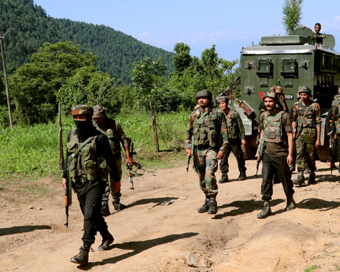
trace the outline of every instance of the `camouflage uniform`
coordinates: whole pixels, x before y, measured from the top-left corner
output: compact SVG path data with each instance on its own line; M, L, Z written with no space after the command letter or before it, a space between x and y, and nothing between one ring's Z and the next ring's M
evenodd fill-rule
M122 176L121 144L125 147L130 146L124 132L121 127L118 121L116 121L107 117L105 112L105 108L98 106L94 106L94 114L99 111L104 110L103 122L100 124L94 123L94 125L97 129L97 130L106 135L109 141L111 147L111 151L115 159L118 168L120 180ZM110 191L113 198L113 204L116 210L120 210L126 207L126 206L120 203L120 199L121 195L120 188L116 188L115 182L116 182L112 175L108 175L108 180L105 191L103 195L102 202L102 211L103 215L109 215L108 207L107 203L108 203Z
M291 133L292 129L290 117L287 112L277 110L274 116L267 111L260 116L260 124L262 135L260 148L262 154L262 159L263 163L262 174L263 181L261 187L262 199L264 202L263 210L256 216L260 219L265 218L271 213L269 200L271 200L273 192L273 176L277 175L279 179L282 183L287 200L287 204L286 211L295 208L295 203L293 197L292 197L294 193L292 181L290 177L288 163L287 165L288 145L288 140L287 133ZM264 99L268 97L276 100L276 96L268 93L264 94Z
M332 128L333 136L335 132L337 137L337 141L334 141L337 143L337 147L339 147L340 145L340 110L340 104L337 104L339 105L335 108L334 113L332 117ZM338 159L340 162L340 148L338 148ZM340 164L339 166L339 173L340 171Z
M228 140L226 132L226 123L224 115L216 108L210 104L203 109L202 107L197 108L190 116L185 136L185 140L187 149L191 149L193 144L194 154L193 152L194 160L194 171L198 174L200 187L202 191L206 196L206 200L202 208L197 211L201 212L216 213L217 207L215 199L218 192L218 187L216 181L215 173L218 168L217 154L219 150L224 151ZM211 93L205 90L204 90L196 94L196 98L205 97L209 97L209 101L211 102ZM221 147L219 142L220 134L223 140ZM210 208L216 211L214 212L210 212ZM194 142L191 141L193 135Z
M229 109L228 113L224 114L226 118L227 127L228 143L225 150L224 156L220 163L220 169L222 173L222 176L227 174L229 171L228 157L232 151L237 160L238 166L240 173L239 179L243 181L246 177L245 173L246 169L241 146L241 140L245 140L245 134L244 127L242 121L238 112L231 109ZM221 183L223 182L218 181ZM220 112L223 113L223 111Z
M302 101L296 102L293 106L293 118L292 122L298 123L299 125L296 130L297 136L295 143L297 152L296 163L298 172L300 172L300 176L298 177L298 181L294 181L294 183L301 185L304 183L304 179L303 175L304 167L305 156L309 157L308 163L309 165L309 170L311 171L311 175L309 179L309 183L313 183L315 178L314 170L316 170L315 163L315 159L316 151L315 144L317 137L317 130L316 128L321 126L321 110L319 104L314 102L310 100L308 105L305 105Z

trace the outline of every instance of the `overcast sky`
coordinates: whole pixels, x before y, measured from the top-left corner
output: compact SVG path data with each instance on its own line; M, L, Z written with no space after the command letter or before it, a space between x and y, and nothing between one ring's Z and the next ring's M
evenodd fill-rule
M249 46L253 43L258 44L262 36L285 35L285 31L282 22L283 15L282 11L284 0L209 0L174 0L170 1L132 0L119 1L115 0L34 0L35 4L42 6L48 15L55 18L63 18L95 24L108 26L136 38L145 43L162 48L169 51L173 51L174 45L178 42L184 42L190 46L192 55L200 57L203 50L216 44L216 49L220 57L228 60L239 59L242 46ZM337 43L335 49L340 52L340 0L304 0L302 4L302 24L313 29L315 22L322 23L322 33L334 34Z

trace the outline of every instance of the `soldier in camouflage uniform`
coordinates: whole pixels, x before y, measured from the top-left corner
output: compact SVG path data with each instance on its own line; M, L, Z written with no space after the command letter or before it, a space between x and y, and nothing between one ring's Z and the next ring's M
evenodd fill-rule
M321 119L321 110L319 104L310 100L311 95L311 90L306 86L299 87L299 96L301 97L301 101L297 102L293 105L293 116L292 121L293 131L293 135L295 139L297 154L296 163L299 174L297 178L293 183L300 186L304 184L304 168L305 156L310 156L308 161L310 173L308 184L312 184L315 183L315 156L316 150L320 145ZM296 123L298 123L298 127L296 129ZM295 133L295 128L296 130L296 136Z
M215 174L218 168L218 159L222 159L228 140L226 132L226 123L225 116L217 108L212 106L212 93L206 90L198 91L196 95L199 106L191 115L188 122L185 139L188 157L193 153L194 167L195 172L198 174L200 187L204 194L206 199L202 207L197 210L200 213L208 212L208 214L216 214L217 210L217 206L216 197L218 190ZM223 140L221 147L220 145L220 136Z
M335 145L338 149L338 159L340 162L340 143L339 145L340 137L340 96L339 94L335 96L332 105L332 117L331 122L332 126L331 130L332 132L330 136L331 137L333 137L334 147ZM338 170L340 174L340 163L339 165L339 169ZM335 153L336 152L333 152L333 157ZM338 94L340 90L340 88L339 87ZM335 107L333 106L336 105ZM336 140L337 138L337 142Z
M241 144L244 148L246 144L244 127L242 121L238 112L228 108L228 96L220 96L218 100L219 106L224 114L226 118L227 125L228 143L225 150L224 156L220 163L220 169L222 173L222 178L217 182L222 183L229 182L227 172L228 174L229 169L228 158L232 151L237 160L238 166L240 173L238 180L246 180L246 172L245 162L242 151Z
M66 159L63 173L62 184L65 190L68 179L72 182L72 186L77 195L82 213L84 217L84 223L83 225L84 233L82 238L83 244L78 254L72 257L70 261L79 265L86 265L88 261L89 250L94 242L97 231L100 233L103 239L102 243L97 250L108 250L110 245L114 240L101 213L101 201L103 193L105 189L105 182L103 178L105 175L107 167L109 167L112 175L116 181L120 181L117 166L110 150L110 146L107 137L96 130L92 124L92 116L93 112L92 107L85 105L78 105L72 109L72 114L77 128L70 130L67 137L67 142Z
M258 156L262 156L263 165L262 174L263 179L261 187L262 199L264 202L263 210L256 216L260 219L266 218L267 216L271 214L270 202L273 192L273 174L277 175L279 179L282 183L287 200L287 205L285 209L287 211L294 209L296 205L293 198L294 191L292 182L289 173L289 166L292 162L293 144L292 127L290 117L287 112L278 110L275 105L276 103L277 97L275 92L265 92L263 98L267 111L260 116L260 124L261 130L259 152Z
M332 158L332 166L330 161L326 162L329 163L331 167L334 167L335 165L333 157L335 157L335 155L338 149L338 142L336 139L338 138L338 134L336 131L337 126L338 122L338 118L334 118L335 111L338 106L339 106L340 102L340 88L338 88L338 94L334 96L334 98L332 102L330 110L329 110L326 118L326 122L328 125L326 128L327 136L328 134L331 138L332 144L332 152L331 150Z
M116 121L107 117L105 108L101 106L97 105L93 107L93 118L95 122L94 125L97 129L99 131L107 136L109 140L111 148L112 153L115 159L116 163L118 167L120 178L122 177L121 158L121 148L120 144L122 144L124 148L126 155L126 164L133 165L133 160L130 154L129 149L129 143L118 121ZM109 177L109 181L102 199L102 214L105 216L110 215L108 203L110 191L113 198L113 205L115 210L118 211L124 209L126 206L120 202L121 192L121 185L120 181L116 181L110 174Z

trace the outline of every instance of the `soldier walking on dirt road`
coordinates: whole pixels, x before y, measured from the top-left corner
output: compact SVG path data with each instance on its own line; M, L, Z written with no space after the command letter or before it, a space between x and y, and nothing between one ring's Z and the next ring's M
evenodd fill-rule
M284 111L279 111L275 106L277 98L276 93L271 91L264 93L263 98L267 111L260 116L260 124L261 130L259 152L258 156L262 156L263 165L262 172L262 177L263 179L261 187L262 199L264 202L263 210L256 216L260 219L266 218L267 216L271 214L270 202L273 192L273 174L277 175L279 179L282 183L287 200L286 211L294 209L296 205L293 198L294 191L292 182L289 173L289 167L292 163L293 144L292 127L290 117L288 113Z
M299 95L302 101L296 102L293 106L293 116L292 121L293 133L293 137L296 138L296 148L297 152L296 163L299 174L297 178L293 183L300 186L304 184L304 173L305 157L309 158L308 161L310 173L308 184L312 184L315 183L315 172L316 168L315 163L316 150L320 145L321 119L321 110L319 104L309 99L312 95L311 90L307 86L299 87ZM296 127L296 123L298 123L298 127ZM296 135L294 132L296 128Z
M121 159L121 148L120 144L122 144L124 148L126 156L126 163L132 166L134 162L130 154L129 147L129 143L127 138L119 123L119 122L107 117L105 108L101 106L97 105L93 107L93 118L95 122L94 125L99 131L107 136L111 147L111 150L118 168L120 180L122 176ZM124 204L120 203L121 191L121 182L114 180L113 176L109 174L109 180L106 187L105 192L103 195L101 212L104 217L110 215L108 203L110 191L113 198L113 205L115 210L118 211L127 207Z
M233 110L228 107L228 102L229 100L227 96L220 96L218 100L219 106L221 110L224 114L226 119L228 140L224 155L220 163L220 169L222 173L222 178L217 182L221 183L225 183L229 181L228 176L229 167L228 160L230 154L232 151L236 159L238 164L238 168L240 173L238 180L246 180L246 172L245 161L243 157L243 153L241 148L241 144L244 148L246 145L245 134L244 127L242 121L238 112Z
M69 178L72 182L72 186L76 193L78 198L81 210L84 216L84 233L82 238L83 244L78 254L71 258L71 262L81 265L86 265L88 261L89 250L94 242L97 231L99 231L102 237L102 243L97 250L107 250L114 239L108 230L107 225L101 213L101 202L106 183L101 180L101 173L108 165L115 180L120 181L119 173L107 137L99 132L92 124L92 120L93 108L86 105L78 105L72 109L72 114L77 128L70 130L67 137L67 143L66 160L62 180L63 188L66 189ZM105 162L105 166L101 163Z
M203 90L196 93L196 98L199 105L191 115L188 123L185 137L187 156L194 155L194 170L198 174L200 187L204 194L206 199L202 207L197 210L200 213L208 212L208 214L217 214L217 206L216 197L218 190L215 174L218 168L218 160L223 158L224 153L228 139L226 132L226 122L224 114L220 112L217 108L212 106L212 93L206 90ZM220 135L224 141L220 147Z

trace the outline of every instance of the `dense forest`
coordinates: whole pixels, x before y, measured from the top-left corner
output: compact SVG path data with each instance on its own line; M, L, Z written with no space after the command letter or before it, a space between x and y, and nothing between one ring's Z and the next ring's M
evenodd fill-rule
M56 19L48 16L43 8L39 5L35 5L33 0L0 0L0 28L3 35L9 24L10 32L4 40L4 45L7 71L10 76L17 68L23 64L28 62L31 54L37 52L40 47L46 42L53 43L68 41L72 41L76 44L80 44L81 51L86 52L92 52L98 56L95 66L102 71L117 79L120 79L120 84L131 83L131 78L130 74L131 68L131 63L137 61L145 56L155 59L162 57L167 67L166 75L172 71L172 53L156 47L145 44L130 36L103 25L95 25L82 22L76 22L66 19Z

